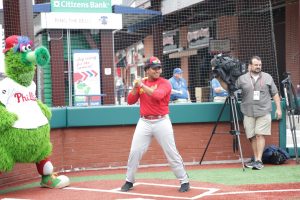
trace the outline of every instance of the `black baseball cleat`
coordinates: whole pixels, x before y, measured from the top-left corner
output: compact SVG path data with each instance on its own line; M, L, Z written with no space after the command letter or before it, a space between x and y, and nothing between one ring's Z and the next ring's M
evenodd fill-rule
M190 187L190 184L188 183L185 183L181 184L181 186L178 191L181 192L185 192L189 191Z
M121 187L121 191L124 192L126 192L130 190L131 188L132 190L133 184L133 183L126 181L124 185Z

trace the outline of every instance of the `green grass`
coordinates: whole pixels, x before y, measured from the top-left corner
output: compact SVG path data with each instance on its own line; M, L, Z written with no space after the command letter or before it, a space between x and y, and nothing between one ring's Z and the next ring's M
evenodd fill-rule
M189 171L189 175L191 180L204 182L217 183L227 185L234 185L257 184L264 184L279 183L283 183L300 182L300 166L270 166L263 168L263 170L257 170L247 169L243 172L242 168L221 169L201 170L195 170Z
M244 171L240 168L231 168L213 169L187 170L191 181L207 182L228 185L262 184L285 183L300 182L300 166L294 165L295 166L287 165L279 165L277 166L268 166L261 170L257 170L247 169ZM71 177L71 183L80 182L84 182L102 180L125 180L125 174L114 174L112 175L101 175L91 176ZM171 171L166 172L157 172L137 173L136 179L176 179ZM4 190L0 190L0 194L3 194L19 190L30 189L28 188L39 187L38 181L33 183L27 184L21 186L9 188Z

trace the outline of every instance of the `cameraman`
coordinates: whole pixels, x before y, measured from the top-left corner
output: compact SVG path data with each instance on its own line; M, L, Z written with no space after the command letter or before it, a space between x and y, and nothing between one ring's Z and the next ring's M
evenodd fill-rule
M255 159L245 164L246 167L259 170L263 168L262 157L265 145L265 135L271 135L271 126L272 116L271 118L272 104L271 99L272 97L276 105L276 110L275 115L278 120L282 117L282 113L280 103L280 97L278 93L278 90L271 75L267 73L261 71L262 67L262 63L261 58L257 56L253 56L250 60L248 73L242 75L237 79L236 84L236 88L241 89L242 95L241 110L244 115L244 126L247 138L250 140L254 156Z

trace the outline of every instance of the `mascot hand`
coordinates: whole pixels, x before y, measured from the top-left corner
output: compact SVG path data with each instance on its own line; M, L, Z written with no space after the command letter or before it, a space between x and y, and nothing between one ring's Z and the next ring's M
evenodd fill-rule
M0 134L4 132L7 129L12 127L15 122L16 122L18 118L16 114L12 113L7 111L5 107L2 105L0 105Z
M43 113L50 122L52 115L51 111L48 106L47 106L44 104L39 100L37 100L38 104L41 109Z

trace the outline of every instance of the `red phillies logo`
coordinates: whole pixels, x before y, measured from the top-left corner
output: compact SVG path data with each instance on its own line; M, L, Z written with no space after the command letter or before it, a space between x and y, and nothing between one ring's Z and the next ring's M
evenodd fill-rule
M16 93L15 92L14 97L17 98L19 104L22 100L22 102L31 101L36 101L36 97L34 93L30 92L28 93L30 94L24 95L21 93Z

